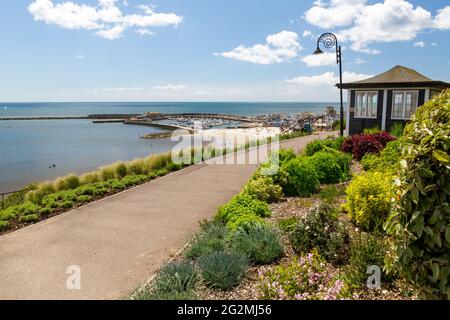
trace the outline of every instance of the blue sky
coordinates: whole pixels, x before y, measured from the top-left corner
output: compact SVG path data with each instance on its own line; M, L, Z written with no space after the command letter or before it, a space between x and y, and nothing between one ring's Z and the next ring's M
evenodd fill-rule
M130 0L1 0L0 5L0 37L2 45L0 52L0 101L8 102L23 101L337 101L339 96L332 85L337 78L337 66L331 53L317 58L309 56L315 49L317 36L326 31L336 32L344 49L343 54L345 77L348 81L359 79L382 72L398 64L411 67L436 80L450 81L450 2L442 0L425 1L403 0L337 0L309 1L287 0L168 0L164 1Z

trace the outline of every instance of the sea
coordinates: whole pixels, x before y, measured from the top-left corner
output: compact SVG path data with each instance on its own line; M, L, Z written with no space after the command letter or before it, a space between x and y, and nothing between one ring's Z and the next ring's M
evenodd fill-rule
M128 160L168 151L177 143L167 139L146 140L138 138L146 134L162 131L161 129L139 126L125 125L121 123L109 123L95 124L88 120L13 120L9 121L0 121L0 193L15 191L30 183L40 182L71 173L80 174L114 162ZM214 113L244 115L248 116L262 114L279 113L294 114L304 112L322 113L328 105L338 107L339 103L297 102L284 103L280 102L199 102L168 102L132 103L114 102L92 103L0 103L0 117L25 116L84 116L92 114L140 114L146 112L181 113Z

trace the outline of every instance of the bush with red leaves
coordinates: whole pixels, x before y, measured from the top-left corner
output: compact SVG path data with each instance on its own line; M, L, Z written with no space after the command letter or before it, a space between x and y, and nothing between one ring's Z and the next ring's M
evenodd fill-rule
M364 155L369 153L376 154L380 152L384 148L388 142L396 140L394 137L387 132L383 131L383 132L371 134L360 134L349 137L343 142L342 150L347 153L352 153L354 158L360 161Z

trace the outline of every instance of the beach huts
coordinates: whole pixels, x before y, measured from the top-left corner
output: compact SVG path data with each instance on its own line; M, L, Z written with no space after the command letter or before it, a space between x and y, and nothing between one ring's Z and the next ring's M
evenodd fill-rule
M446 82L433 80L421 74L415 70L402 66L396 66L385 72L368 79L349 83L343 83L342 88L348 90L349 103L346 115L346 135L350 135L361 132L366 128L378 128L384 130L388 130L397 122L404 123L409 120L419 106L423 105L426 102L434 95L447 88L450 88L450 84Z

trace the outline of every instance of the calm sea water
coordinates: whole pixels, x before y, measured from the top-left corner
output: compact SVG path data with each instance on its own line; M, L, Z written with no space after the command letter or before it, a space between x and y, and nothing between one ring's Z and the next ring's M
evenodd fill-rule
M174 144L170 139L148 140L138 139L142 135L162 130L147 127L123 125L119 123L95 124L87 120L40 120L36 121L0 121L0 192L14 191L29 183L42 181L73 172L81 173L121 160L128 160L170 150ZM171 113L191 112L222 113L249 115L278 112L292 114L305 111L312 112L322 112L326 106L339 104L321 103L0 103L0 117L5 116L79 116L93 114L128 113L160 112ZM49 168L54 162L55 168Z

